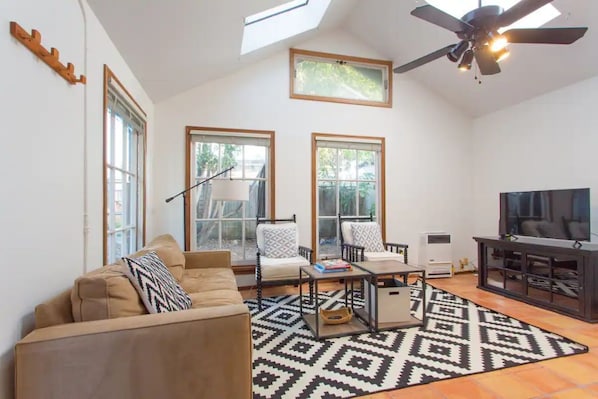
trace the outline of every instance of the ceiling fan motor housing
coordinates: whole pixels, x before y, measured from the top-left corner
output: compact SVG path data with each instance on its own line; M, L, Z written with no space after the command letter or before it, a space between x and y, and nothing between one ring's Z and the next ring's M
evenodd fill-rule
M503 14L503 8L495 5L491 5L487 6L484 6L471 11L464 15L461 19L476 28L473 32L457 32L457 36L461 39L470 40L476 40L482 38L487 38L496 28L496 21L499 15Z

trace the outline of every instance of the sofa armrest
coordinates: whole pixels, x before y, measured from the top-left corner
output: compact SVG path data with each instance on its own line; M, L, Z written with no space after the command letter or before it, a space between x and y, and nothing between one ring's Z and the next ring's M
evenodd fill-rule
M231 254L229 250L212 250L208 251L189 251L183 252L185 259L185 269L208 268L231 268Z
M15 399L57 398L66 399L107 398L142 398L146 399L179 398L252 398L252 357L251 320L247 306L239 304L187 310L183 311L59 325L35 330L18 342L15 347Z

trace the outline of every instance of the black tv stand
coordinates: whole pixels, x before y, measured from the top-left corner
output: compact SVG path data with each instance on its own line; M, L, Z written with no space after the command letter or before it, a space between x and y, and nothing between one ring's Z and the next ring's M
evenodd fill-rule
M582 247L577 247L569 241L524 237L512 240L507 237L473 237L478 245L478 288L496 293L589 322L598 322L598 245L591 243L583 243Z

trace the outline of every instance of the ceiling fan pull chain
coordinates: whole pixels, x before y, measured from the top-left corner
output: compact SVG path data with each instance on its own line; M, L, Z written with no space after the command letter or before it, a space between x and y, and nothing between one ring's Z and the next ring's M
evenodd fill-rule
M476 62L474 69L474 80L478 81L478 84L481 85L482 83L481 76L479 79L478 76L478 66Z

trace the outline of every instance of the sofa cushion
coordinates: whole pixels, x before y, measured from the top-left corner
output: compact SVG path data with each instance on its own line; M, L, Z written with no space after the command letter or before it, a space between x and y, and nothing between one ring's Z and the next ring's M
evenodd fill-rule
M140 315L148 313L140 297L128 278L123 273L122 266L117 264L105 266L89 272L77 278L71 291L71 301L73 320L79 322Z
M191 308L191 300L187 294L176 281L174 277L155 252L153 251L137 258L131 258L127 257L123 258L126 265L125 272L138 292L149 313L159 313L173 311L183 310Z
M300 255L292 258L279 259L275 258L266 258L262 257L260 261L262 276L262 281L270 281L294 279L299 279L299 268L303 266L309 266L310 264L308 260Z
M233 271L229 268L203 268L201 269L189 269L185 270L183 277L180 283L181 287L189 294L193 293L224 289L237 290L237 285Z
M164 234L155 238L149 242L140 250L128 256L130 258L138 258L150 252L154 251L173 275L177 281L181 280L185 266L185 257L176 240L169 234Z
M190 295L192 302L192 309L208 307L238 304L243 304L243 299L238 290L232 290L224 289L222 290L214 290L202 292L191 293Z

